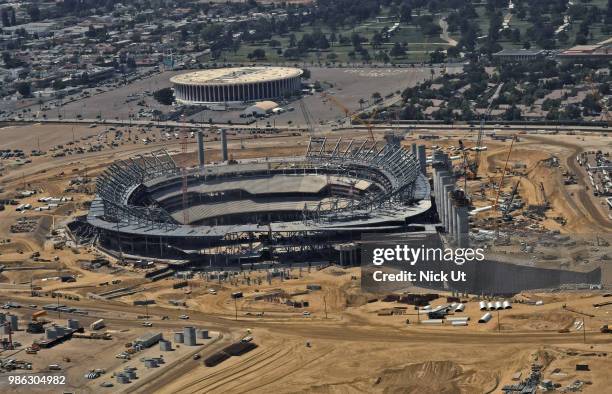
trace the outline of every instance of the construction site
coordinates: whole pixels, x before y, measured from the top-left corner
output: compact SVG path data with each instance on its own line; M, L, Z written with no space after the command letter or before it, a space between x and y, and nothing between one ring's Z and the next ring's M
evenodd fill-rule
M605 129L503 127L485 124L432 127L377 124L343 106L337 98L322 96L347 115L341 127L278 128L61 123L1 125L4 153L0 162L0 291L2 338L0 385L4 392L224 392L307 392L532 393L548 391L602 393L608 389L612 337L610 333L611 285L610 139ZM400 241L427 235L452 248L478 247L484 249L491 263L479 268L479 287L406 286L384 294L364 291L361 285L363 237L373 234ZM51 385L14 383L47 379Z

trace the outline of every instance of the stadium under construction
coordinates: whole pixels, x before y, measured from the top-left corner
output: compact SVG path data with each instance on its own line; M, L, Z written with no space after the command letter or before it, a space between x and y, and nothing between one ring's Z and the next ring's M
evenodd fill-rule
M414 147L412 152L395 143L319 138L311 138L304 156L234 161L227 161L227 136L222 129L221 146L224 160L223 164L205 165L202 133L198 133L199 167L180 169L165 150L113 163L98 179L96 195L86 219L86 226L95 233L98 246L112 253L127 256L228 264L266 259L300 261L332 260L347 264L357 262L357 248L352 241L360 240L363 233L393 233L424 230L427 223L431 223L432 208L430 185L425 173L426 160L424 147Z

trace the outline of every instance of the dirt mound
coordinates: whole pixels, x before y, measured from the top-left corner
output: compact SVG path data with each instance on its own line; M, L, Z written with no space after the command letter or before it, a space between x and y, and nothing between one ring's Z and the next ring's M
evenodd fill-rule
M466 370L460 365L451 361L428 361L421 363L410 364L402 367L382 370L376 377L365 378L339 383L311 387L308 392L328 393L372 392L390 394L400 393L441 394L486 392L496 385L496 377L491 373L485 371L481 372L472 369Z
M574 319L571 313L562 311L549 311L551 312L532 313L514 314L506 316L502 324L505 329L518 329L541 330L557 330L566 328L573 323Z

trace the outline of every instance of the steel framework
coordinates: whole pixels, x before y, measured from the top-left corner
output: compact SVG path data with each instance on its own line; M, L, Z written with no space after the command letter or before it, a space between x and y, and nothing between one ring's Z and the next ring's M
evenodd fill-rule
M418 159L400 146L388 144L381 144L375 141L362 141L337 139L329 141L326 137L310 138L306 154L307 160L323 167L336 167L336 171L349 173L354 172L357 178L364 179L369 179L379 183L385 185L384 192L366 195L358 200L350 199L346 204L340 204L341 199L337 199L330 209L322 209L322 204L312 211L304 208L302 216L305 222L311 220L316 222L353 219L357 217L366 217L371 210L387 207L399 202L412 200L414 185L420 170Z
M150 156L139 155L133 158L118 161L109 166L106 171L99 176L96 182L96 191L104 209L104 219L116 223L118 228L124 225L137 224L147 228L162 228L166 229L175 228L179 225L164 209L153 204L149 206L134 206L129 203L129 196L145 181L159 177L178 174L179 170L174 161L165 150L152 151Z
M280 162L280 167L274 169L270 168L243 173L239 169L218 175L216 179L230 178L237 176L244 178L264 173L311 173L343 176L353 179L348 195L338 195L320 202L316 207L305 205L301 213L301 223L306 224L343 222L371 217L374 211L383 213L389 210L396 210L401 204L413 201L416 181L420 173L418 159L400 146L369 141L318 138L312 137L309 142L304 160ZM146 195L144 182L162 180L169 185L182 179L182 196L186 196L187 176L192 177L198 174L182 172L165 150L153 151L149 156L138 156L131 159L115 162L96 180L97 198L92 204L92 208L101 206L101 218L116 225L117 230L124 226L135 226L143 230L154 229L172 230L181 226L169 213ZM354 186L360 180L366 180L377 186L363 191L358 198L354 197Z

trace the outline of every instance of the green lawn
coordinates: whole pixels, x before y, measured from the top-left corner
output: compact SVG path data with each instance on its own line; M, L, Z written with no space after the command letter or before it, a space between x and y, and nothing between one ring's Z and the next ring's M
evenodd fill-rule
M362 59L358 54L354 60L347 55L354 50L352 45L341 45L336 42L327 50L318 52L314 51L297 60L289 60L278 54L277 49L269 46L268 42L242 44L237 52L224 51L222 57L217 61L247 63L253 63L247 56L255 49L260 48L266 51L266 59L260 61L264 63L309 63L328 62L327 57L330 53L335 53L337 57L336 63L343 63L352 62L361 63ZM418 25L411 23L401 23L400 27L392 37L379 49L374 49L369 42L363 44L373 60L376 50L390 50L395 42L407 44L408 52L406 56L392 61L399 63L429 61L429 53L439 48L444 50L447 46L439 36L425 36ZM390 28L396 21L386 21L380 22L375 18L365 21L359 25L351 28L345 28L339 29L335 32L336 36L342 35L349 38L355 32L371 41L373 35L386 27ZM331 30L323 25L319 26L303 26L301 30L293 33L296 37L296 41L300 40L303 35L312 33L315 29L319 29L329 37ZM283 51L289 47L289 35L277 36L271 38L280 42ZM381 15L387 15L388 10L384 9Z

